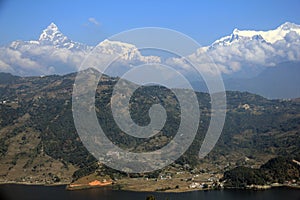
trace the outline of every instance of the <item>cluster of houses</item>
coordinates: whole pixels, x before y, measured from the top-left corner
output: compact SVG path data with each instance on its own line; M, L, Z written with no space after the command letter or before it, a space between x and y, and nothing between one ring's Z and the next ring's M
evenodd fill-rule
M8 100L2 100L1 102L0 100L0 104L16 104L19 102L16 100L12 100L14 101Z
M224 187L223 183L216 181L212 182L201 182L203 183L196 182L192 182L189 186L190 189L204 189L219 188L224 188Z

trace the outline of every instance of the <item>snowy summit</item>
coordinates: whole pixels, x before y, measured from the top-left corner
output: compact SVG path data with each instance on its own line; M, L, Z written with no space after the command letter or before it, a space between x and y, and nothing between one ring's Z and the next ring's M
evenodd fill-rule
M265 41L269 43L273 44L278 41L283 40L288 33L293 32L294 32L300 35L300 26L296 24L288 22L286 22L277 28L273 30L264 31L246 30L240 30L236 28L230 36L226 36L221 38L221 39L215 41L212 46L218 45L222 45L224 46L229 45L235 42L243 40L258 40Z

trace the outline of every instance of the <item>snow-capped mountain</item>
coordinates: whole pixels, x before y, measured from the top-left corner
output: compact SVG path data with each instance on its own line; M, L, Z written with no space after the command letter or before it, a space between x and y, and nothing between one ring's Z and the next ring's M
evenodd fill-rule
M63 34L53 22L47 28L43 30L38 40L22 41L14 41L9 45L4 47L0 47L0 71L8 72L19 75L40 75L58 73L66 73L76 71L84 59L94 47L73 41ZM145 63L160 62L160 58L156 56L143 56L134 45L116 41L105 40L97 46L97 50L100 50L101 54L108 55L120 55L120 61L123 65L127 62L134 63Z
M139 61L147 63L157 63L161 62L161 61L160 57L154 56L144 56L140 53L138 49L135 45L122 42L118 41L111 41L106 39L97 46L98 50L99 48L101 52L101 54L105 54L110 55L115 54L120 55L120 58L125 61Z
M277 28L273 30L264 31L244 30L239 30L236 28L230 36L226 36L221 38L213 43L212 46L220 45L227 46L232 44L236 42L251 40L258 40L262 42L267 42L273 44L278 41L283 40L284 40L286 35L291 32L294 32L300 35L300 26L293 23L287 22Z
M217 40L211 45L207 47L201 47L193 54L187 57L199 63L205 64L207 61L206 57L209 56L219 68L223 74L227 74L234 75L235 73L244 74L251 76L267 67L271 67L283 62L294 61L300 61L300 26L292 23L286 22L274 30L264 31L240 30L236 29L229 35ZM182 65L182 61L178 61L178 59L171 59L170 63ZM252 75L248 73L254 73Z
M211 48L216 48L219 46L229 46L236 43L244 42L257 41L262 42L266 42L266 41L262 36L258 34L248 35L239 34L240 31L236 29L234 29L233 33L229 36L222 37L221 39L215 41L210 47Z
M200 48L194 53L187 57L196 62L201 63L203 70L209 71L208 63L212 61L207 59L207 55L212 59L222 73L232 76L236 74L243 74L248 76L252 76L261 71L267 67L271 67L283 62L294 61L300 61L300 26L292 23L287 22L273 30L264 31L242 30L235 29L230 35L221 38L208 46ZM63 34L55 24L51 23L47 28L43 30L38 40L24 41L13 41L9 46L0 47L0 71L10 72L14 74L25 75L35 75L72 72L78 69L85 57L95 47L93 47L73 41ZM170 58L166 60L156 56L143 56L136 46L118 41L113 41L105 40L97 46L97 50L102 54L107 55L120 55L120 59L121 67L129 68L135 64L148 63L160 63L170 65L184 73L191 73L188 67L184 66L186 62L179 58ZM120 67L114 71L116 76Z
M277 66L282 66L282 63L288 63L284 69L277 73L276 77L267 77L271 86L280 78L282 83L289 83L284 86L281 92L276 90L271 94L264 91L273 91L272 88L265 88L261 94L270 97L291 97L291 94L300 94L300 91L296 92L286 93L289 89L299 84L293 80L284 81L290 77L289 73L283 74L285 70L288 72L288 68L293 67L293 73L298 71L297 65L300 69L300 25L287 22L272 30L265 31L243 30L234 29L232 33L215 41L209 46L202 47L198 49L192 54L186 57L195 62L200 64L201 70L211 73L216 73L210 68L211 64L216 65L224 77L229 79L224 81L227 88L230 89L248 90L253 92L260 91L264 77L271 73L263 73L255 78L260 72L267 71L277 72ZM0 71L9 72L18 75L33 75L62 74L73 72L79 69L83 61L90 52L94 49L100 56L96 58L97 61L113 55L118 55L119 59L106 73L116 76L121 75L135 65L147 63L158 63L165 64L174 68L182 73L189 79L193 81L199 78L187 63L184 58L161 58L157 56L144 56L135 45L117 41L103 40L96 48L73 41L63 34L55 24L51 23L47 28L43 30L40 36L37 40L23 41L15 41L8 45L0 47ZM242 81L249 84L238 84L242 87L236 85ZM282 77L277 77L279 73Z
M47 27L47 28L43 30L38 40L22 41L15 41L10 44L10 48L14 49L18 49L22 48L23 45L31 46L35 48L38 46L51 46L57 48L65 48L74 51L91 51L92 47L86 45L81 43L75 42L70 39L67 37L62 33L61 33L56 24L52 23Z
M287 22L273 30L264 31L242 30L235 29L230 35L223 37L207 47L198 48L197 52L188 57L197 62L204 63L204 66L209 66L210 62L206 65L205 55L208 55L218 67L222 73L226 90L242 91L246 91L258 94L268 98L295 98L300 96L300 89L298 86L300 81L299 77L300 67L300 26L292 23ZM204 81L194 81L193 85L196 90L205 91L206 87Z
M58 28L54 23L52 23L45 29L44 29L38 40L39 44L44 45L52 45L58 48L65 48L73 50L91 50L92 48L88 46L71 40L61 33Z
M256 35L260 35L266 41L272 44L273 44L278 41L283 40L284 40L286 35L291 32L296 32L294 33L300 34L300 26L296 24L288 22L285 23L281 25L277 28L273 30L265 31L259 31L243 30L241 31L237 29L234 30L234 34L235 34L246 37L252 37Z

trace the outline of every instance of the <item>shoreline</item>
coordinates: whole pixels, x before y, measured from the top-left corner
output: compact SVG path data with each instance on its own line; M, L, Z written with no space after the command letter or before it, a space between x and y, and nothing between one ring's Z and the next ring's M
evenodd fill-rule
M19 185L34 186L44 186L48 187L57 186L65 186L70 184L69 182L65 182L51 183L52 184L48 183L41 183L43 182L38 183L24 182L10 181L6 181L8 182L0 182L0 185Z
M9 181L7 182L0 182L0 186L3 185L14 185L35 186L53 187L58 186L65 186L66 191L86 190L96 188L109 188L113 190L117 190L135 192L144 192L165 193L177 193L196 192L201 191L206 192L204 191L223 190L251 190L255 191L262 190L267 190L277 188L285 188L298 190L300 189L300 185L295 185L277 184L267 185L249 186L245 188L231 187L220 188L220 189L215 188L197 189L193 189L187 188L182 190L178 190L174 189L163 191L156 191L140 190L136 190L125 188L125 190L122 186L122 185L111 183L106 184L108 185L99 185L93 186L85 184L73 186L70 187L70 183L55 183L51 184L43 183L18 182L14 181Z
M76 184L72 183L67 185L66 188L66 190L72 191L77 190L81 190L95 188L112 187L114 185L112 181L103 182L97 181L95 179L95 181L85 184Z
M252 186L250 185L245 187L247 188L237 187L225 187L224 190L251 190L255 191L266 190L277 188L283 188L296 189L300 189L300 185L295 185L279 184L273 184L269 185L257 185Z
M174 190L157 191L142 190L138 190L124 189L119 189L122 191L139 192L143 192L158 193L182 193L195 192L202 191L204 192L218 190L225 190L223 189L188 189L188 188L184 190L178 190L172 189Z

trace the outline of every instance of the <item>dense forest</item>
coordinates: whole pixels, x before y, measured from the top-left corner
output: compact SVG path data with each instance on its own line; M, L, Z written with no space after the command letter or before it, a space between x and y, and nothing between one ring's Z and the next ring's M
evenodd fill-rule
M222 180L226 182L227 187L244 188L249 185L264 185L272 183L278 183L283 184L287 181L293 182L293 181L298 181L300 178L300 166L297 162L299 159L299 157L277 157L270 160L258 169L254 169L246 167L241 166L225 172Z

